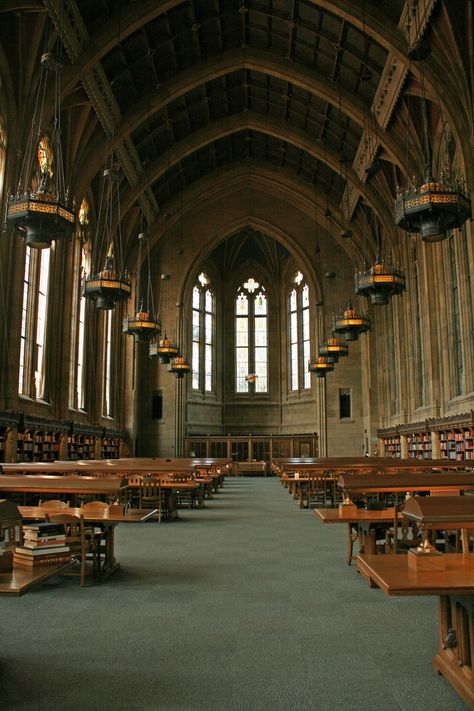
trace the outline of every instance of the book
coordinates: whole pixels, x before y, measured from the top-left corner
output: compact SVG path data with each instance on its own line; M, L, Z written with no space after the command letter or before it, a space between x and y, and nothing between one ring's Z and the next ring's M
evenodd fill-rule
M25 539L23 547L32 550L43 549L41 550L53 548L59 546L66 546L66 539L64 538L62 539L53 539L46 541L30 541L27 539Z
M65 551L69 552L69 546L52 546L46 549L42 548L29 548L19 547L15 548L15 554L27 556L29 557L33 556L43 556L54 555L57 553L61 553Z
M53 524L46 522L39 523L30 525L24 525L23 528L24 534L33 537L38 537L56 534L64 534L64 526L61 524Z
M45 566L50 566L63 565L67 563L71 562L71 556L63 554L62 556L57 556L48 559L32 560L31 561L19 558L15 555L13 557L13 562L15 567L34 568Z
M23 539L33 542L42 543L50 541L61 540L65 540L65 535L63 531L62 534L58 533L50 535L42 536L36 537L38 536L32 536L27 532Z

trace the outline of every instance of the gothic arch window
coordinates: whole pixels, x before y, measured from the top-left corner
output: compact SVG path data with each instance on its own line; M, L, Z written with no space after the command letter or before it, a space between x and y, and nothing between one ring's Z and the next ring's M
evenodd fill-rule
M205 273L201 273L198 277L192 293L192 390L211 392L214 388L215 331L215 298L211 288L209 278Z
M288 299L289 319L289 350L290 372L290 391L296 391L303 389L309 389L311 385L311 376L308 370L308 362L310 358L310 324L309 301L309 288L302 274L299 270L292 280Z
M85 406L85 366L86 354L85 341L86 319L86 300L82 293L82 278L89 272L88 268L86 252L82 244L81 239L77 239L75 247L74 264L74 273L76 277L76 283L73 290L71 344L70 391L70 405L71 409L83 410Z
M39 250L34 250L27 246L25 250L25 259L23 277L23 290L20 335L19 374L18 388L19 394L38 399L44 399L46 391L46 356L47 334L48 293L51 257L51 248Z
M268 308L266 290L251 276L247 281L238 287L235 303L235 361L236 393L248 393L253 383L254 391L258 393L268 393Z
M113 362L112 358L113 352L113 320L114 312L111 310L105 310L103 320L103 416L109 418L113 418L113 400L112 396L114 383L113 374Z

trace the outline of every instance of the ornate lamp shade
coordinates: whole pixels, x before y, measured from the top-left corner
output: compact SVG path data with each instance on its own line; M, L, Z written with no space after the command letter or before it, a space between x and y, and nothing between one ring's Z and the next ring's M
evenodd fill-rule
M348 356L348 345L340 339L334 337L330 337L318 350L318 354L323 356L330 357L334 363L337 363L340 357Z
M168 364L172 358L179 355L179 349L177 345L170 342L165 334L163 339L157 341L156 339L150 342L149 351L149 357L158 357L161 364Z
M114 308L116 302L123 300L129 299L131 295L131 282L127 275L123 276L116 273L113 266L113 258L109 255L106 259L105 265L103 270L97 274L93 274L83 279L83 295L96 302L96 308L103 310L110 310Z
M334 370L334 363L330 362L327 356L319 355L316 359L312 358L309 362L308 369L310 373L315 373L318 378L322 378L325 377L326 373Z
M419 188L415 184L411 189L398 191L394 206L395 214L395 224L408 232L420 233L422 239L427 242L436 242L445 239L449 230L462 226L467 219L471 217L471 202L462 182L447 181L443 179L439 182L429 176Z
M58 196L47 193L34 192L21 195L10 196L7 201L7 212L6 219L15 225L19 232L23 234L27 245L33 248L41 249L49 247L52 241L70 236L75 228L75 214L65 201Z
M255 384L258 378L258 375L254 373L249 373L245 378L246 381L250 383Z
M57 57L51 52L45 52L41 58L41 71L28 143L16 193L9 195L7 199L6 220L14 225L29 247L40 249L50 247L51 241L70 236L75 228L75 218L74 205L70 204L68 190L66 186L61 148L60 133L58 129L60 109L59 95L55 95L53 127L50 132L43 133L43 104L39 97L44 97L49 78L53 75L58 83L61 65Z
M358 339L359 334L369 331L371 326L370 319L365 315L358 312L349 301L348 308L344 311L342 315L335 317L333 327L333 333L342 335L346 341L354 341Z
M153 318L148 312L140 310L135 317L127 317L123 319L122 332L128 335L133 335L136 342L149 342L151 339L160 334L161 330L161 322L155 317Z
M377 305L384 305L388 304L391 296L402 293L405 289L405 274L403 270L386 262L378 256L374 265L367 272L358 272L354 275L355 287L355 293L370 298L372 304Z
M175 374L176 378L182 378L190 372L191 368L190 364L188 364L184 356L177 356L171 360L171 363L167 367L168 372L171 372Z

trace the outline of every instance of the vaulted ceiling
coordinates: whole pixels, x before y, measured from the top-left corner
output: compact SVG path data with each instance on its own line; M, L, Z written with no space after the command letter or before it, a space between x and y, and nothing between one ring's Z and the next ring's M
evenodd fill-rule
M470 119L464 98L469 76L462 53L468 30L459 18L467 12L461 0L442 1L392 0L321 0L37 0L0 3L0 70L4 120L12 142L24 147L28 126L17 118L30 115L41 53L50 48L62 53L62 99L66 165L77 199L88 193L93 206L106 156L114 152L123 172L121 190L127 235L130 241L143 211L149 226L162 225L170 205L221 173L269 170L287 187L289 204L314 199L314 213L320 221L329 209L334 233L351 222L363 224L361 201L372 209L389 240L394 238L390 207L396 184L420 168L422 154L417 121L411 122L410 106L415 107L421 79L428 98L443 111L455 138L465 131ZM408 45L427 37L433 50L422 66L408 60ZM459 63L455 85L440 68L448 62ZM439 121L439 112L431 111L431 122ZM445 33L457 40L446 44ZM49 95L45 106L53 106Z

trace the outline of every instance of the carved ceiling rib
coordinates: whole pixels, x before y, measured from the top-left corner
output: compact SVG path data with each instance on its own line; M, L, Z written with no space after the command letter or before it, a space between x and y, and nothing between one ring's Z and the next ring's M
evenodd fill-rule
M365 108L363 102L351 93L343 90L338 91L335 83L328 80L319 78L310 70L295 63L290 64L283 58L270 51L246 49L224 53L218 57L203 61L197 66L176 75L171 82L166 83L157 91L151 92L137 103L132 114L125 116L121 124L117 129L116 136L108 145L112 149L123 141L151 116L161 111L175 100L209 81L245 69L275 77L291 83L325 100L337 109L341 100L343 111L362 128L365 122ZM88 184L99 168L101 156L105 154L106 140L92 144L78 172L81 176L81 185ZM403 169L409 170L399 162L407 156L397 139L378 129L376 135L378 141L392 161Z
M114 136L117 127L122 119L120 111L109 83L100 63L95 63L81 77L82 84L101 123L107 138ZM90 37L75 0L43 0L71 59L75 61L80 55L82 46L90 41ZM116 146L116 153L122 169L130 185L134 186L138 183L143 169L142 164L132 140L128 137ZM147 188L141 192L139 202L148 222L152 222L158 212L158 206L151 190Z
M379 84L370 110L372 115L379 126L385 130L389 123L407 75L408 67L391 51L387 58ZM418 3L413 17L411 11L413 4L411 0L406 0L398 25L398 29L406 34L410 44L422 38L437 0L426 0L422 5ZM367 180L367 172L372 165L380 148L381 144L377 135L371 135L371 131L366 129L363 134L353 164L353 168L363 183ZM342 202L346 209L347 221L351 219L360 195L358 191L347 185ZM405 174L410 175L411 171L405 166Z

